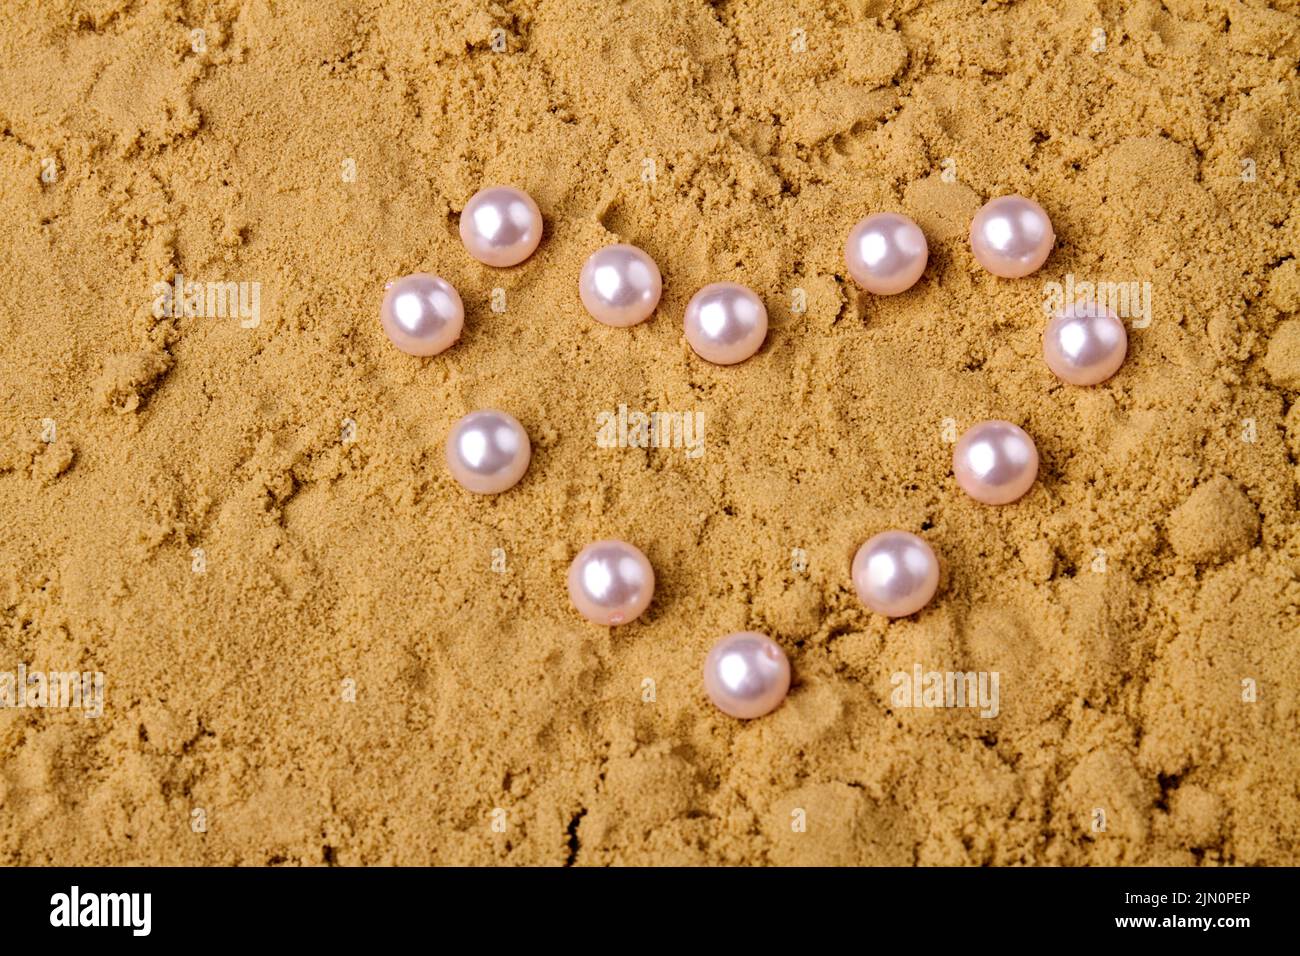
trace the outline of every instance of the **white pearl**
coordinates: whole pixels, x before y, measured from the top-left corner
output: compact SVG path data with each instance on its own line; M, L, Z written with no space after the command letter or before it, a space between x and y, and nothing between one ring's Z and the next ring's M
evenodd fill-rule
M704 665L704 686L709 697L718 708L730 716L742 719L751 719L762 716L777 708L787 695L791 678L789 661L782 649L767 636L757 632L735 632L718 640L707 655Z
M463 244L472 257L490 266L507 267L521 263L534 252L541 240L543 229L542 215L536 203L527 193L513 187L495 186L482 189L472 197L461 212L459 230Z
M1049 320L1044 330L1043 345L1044 360L1054 374L1068 384L1086 386L1100 384L1113 376L1124 362L1127 350L1127 335L1123 322L1108 309L1095 303L1078 302L1072 304Z
M1035 444L1025 431L1012 423L1000 420L989 420L974 425L960 437L954 448L953 467L957 482L970 496L983 503L1001 505L1016 501L1029 491L1038 475L1039 459Z
M640 323L650 316L658 304L662 290L661 273L652 258L642 250L628 244L614 244L600 249L588 258L581 271L579 283L580 298L588 312L597 320L609 326L626 327Z
M729 282L706 285L688 303L685 316L685 335L693 350L703 358L715 364L730 365L744 361L756 353L765 340L768 328L768 316L764 305L757 295L745 286Z
M453 426L446 443L446 458L449 470L458 483L470 491L481 494L501 493L517 484L527 470L531 457L531 444L527 434L518 420L504 411L485 409L469 413Z
M975 257L983 268L995 275L1006 278L1019 278L1030 274L1042 266L1054 245L1055 235L1047 212L1035 201L1016 195L1008 195L993 199L978 210L971 224L970 243Z
M890 530L876 535L863 544L857 552L852 563L851 576L859 597L866 606L877 613L893 618L908 616L924 608L932 599L937 589L940 575L939 563L930 545L917 535L899 530Z
M464 313L462 301L455 288L438 276L426 273L416 273L399 278L388 285L381 306L381 325L386 335L401 352L426 358L444 351L457 341L463 329Z
M567 578L568 591L572 602L582 617L596 624L614 626L632 621L647 609L654 593L655 577L649 561L638 548L621 540L609 539L592 543L581 550L572 563Z
M912 287L922 275L928 261L928 245L923 233L912 219L897 213L883 212L870 215L855 225L846 240L844 255L847 269L856 283L869 292L880 295L898 294Z

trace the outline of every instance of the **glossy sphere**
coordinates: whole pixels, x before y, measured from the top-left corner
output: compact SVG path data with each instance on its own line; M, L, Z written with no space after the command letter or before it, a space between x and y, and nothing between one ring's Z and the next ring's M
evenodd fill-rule
M427 273L418 273L401 277L387 285L380 310L381 326L392 343L402 352L421 357L436 355L450 347L458 340L464 326L464 308L459 294L449 283L437 276Z
M1001 505L1016 501L1028 491L1036 478L1039 460L1034 442L1026 432L1012 423L999 420L988 420L972 426L959 439L954 449L953 466L957 483L972 497L986 504Z
M467 203L460 216L459 231L464 246L472 257L490 266L507 267L521 263L535 251L542 237L543 221L539 207L528 194L514 187L494 186L480 190Z
M756 632L736 632L721 638L708 653L704 666L704 684L707 695L718 708L732 717L750 719L762 716L777 708L787 695L791 678L789 662L783 650L767 636Z
M588 258L581 271L579 283L580 300L593 318L609 326L626 327L640 323L650 316L658 304L662 290L662 278L657 265L645 252L631 245L615 244L600 249Z
M928 245L921 229L909 218L900 214L885 212L870 215L855 225L847 238L844 253L847 270L856 283L869 292L881 295L893 295L911 288L922 275L928 261Z
M654 593L655 577L649 561L639 549L621 540L610 539L595 542L582 549L571 564L567 578L568 591L572 602L582 616L593 623L608 626L615 626L635 619L648 607Z
M1117 372L1125 360L1128 340L1123 322L1108 309L1100 304L1080 302L1072 304L1049 320L1044 330L1043 355L1045 362L1055 375L1067 384L1090 387L1105 381Z
M704 359L715 364L730 365L741 362L755 354L764 342L768 327L768 316L764 305L757 295L746 287L735 283L723 282L706 285L688 303L685 316L685 335L693 350Z
M484 409L465 415L453 427L446 442L446 458L449 470L458 483L470 491L481 494L501 493L517 484L527 470L531 457L531 445L527 433L514 417L502 411L491 409Z
M939 585L940 570L938 561L930 545L916 534L892 529L875 535L859 548L852 563L851 576L859 598L872 611L893 618L910 615L922 609L931 601Z
M971 226L970 241L974 255L982 267L995 275L1006 278L1017 278L1029 275L1043 265L1054 245L1055 237L1048 214L1035 201L1011 194L991 200L976 213Z

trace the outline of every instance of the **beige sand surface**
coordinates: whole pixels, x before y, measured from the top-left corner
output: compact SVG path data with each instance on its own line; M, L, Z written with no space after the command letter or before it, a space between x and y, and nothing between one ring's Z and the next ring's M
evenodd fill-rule
M1300 863L1300 469L1300 19L1295 2L696 2L352 2L348 0L5 0L0 23L0 671L101 671L107 681L102 718L63 708L0 710L0 861L7 863L578 863L1263 864ZM1101 388L1062 387L1039 358L1046 283L1150 282L1151 321L1134 320L1128 364ZM745 725L720 715L702 696L699 668L712 640L738 628L767 631L790 653L797 682L781 710ZM920 616L891 623L864 610L849 586L849 559L861 540L890 526L923 533L945 564L939 597ZM611 534L637 542L655 565L660 589L645 618L612 631L585 624L568 606L563 573L582 544ZM1014 420L1035 436L1044 464L1035 489L1015 506L988 509L963 496L950 474L952 432L988 416ZM455 418L484 405L509 409L529 429L536 455L522 485L495 499L469 497L445 473L441 443ZM928 233L932 263L915 289L887 300L860 294L847 282L840 247L852 222L878 208L908 212ZM420 269L444 275L466 300L466 334L451 352L421 361L391 348L376 319L384 281ZM618 239L645 247L662 266L666 293L655 317L632 331L600 327L580 309L577 272L591 250ZM714 368L689 352L680 316L696 288L725 279L759 290L773 319L767 346L743 366ZM1060 240L1041 272L1001 281L976 267L964 236L979 204L1007 191L1032 196L1049 211ZM497 272L468 259L456 235L457 211L482 184L524 187L545 213L547 237L523 266ZM1000 673L1000 713L897 707L890 676L915 668ZM705 415L705 451L598 447L598 415L628 409ZM259 318L154 315L155 284L188 281L259 283Z

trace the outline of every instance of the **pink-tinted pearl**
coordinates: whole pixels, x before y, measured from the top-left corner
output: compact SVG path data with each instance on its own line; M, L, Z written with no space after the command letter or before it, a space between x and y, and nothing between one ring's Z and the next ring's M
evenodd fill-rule
M470 255L481 262L493 267L509 267L522 262L534 252L542 238L543 224L541 212L532 198L521 190L511 187L495 186L482 189L471 198L462 211L459 224L460 237Z
M767 311L758 296L744 285L728 282L709 284L697 292L687 305L685 316L685 335L692 349L701 357L714 364L731 365L744 361L756 353L766 338L768 323Z
M464 310L461 298L453 286L438 276L427 273L416 273L399 278L387 285L381 307L381 326L388 337L400 351L414 356L427 357L443 352L458 340L464 326Z
M1009 195L990 200L976 214L971 224L970 241L975 257L982 267L995 275L1006 278L1018 278L1031 274L1045 262L1054 244L1055 237L1048 214L1035 201L1016 195Z
M1055 375L1068 384L1084 386L1096 385L1112 377L1123 364L1127 350L1127 334L1123 323L1113 312L1098 303L1078 302L1070 305L1049 320L1044 330L1043 345L1044 360Z
M922 275L928 260L928 247L924 234L912 219L897 213L883 212L870 215L856 224L849 233L844 250L846 266L852 278L866 291L880 295L893 295L911 288Z
M446 441L446 458L449 470L457 482L470 491L481 494L501 493L517 484L527 470L531 457L531 444L526 432L517 419L505 412L492 409L470 412L455 423Z
M704 684L707 695L718 708L732 717L750 719L762 716L776 709L787 695L791 678L789 662L783 650L767 636L757 632L736 632L719 639L709 651L704 664Z
M852 563L851 576L859 598L872 611L893 618L908 616L920 610L930 602L938 587L940 572L938 560L928 543L915 534L892 529L873 536L859 548Z
M614 626L636 619L648 606L654 593L655 577L649 561L638 548L620 540L610 539L595 542L582 549L571 564L567 578L567 585L571 601L582 616L594 624Z
M628 327L644 321L655 309L661 297L662 279L657 265L647 253L632 245L614 244L603 248L592 254L585 262L580 273L579 291L582 304L595 319L609 326Z
M989 420L974 425L963 434L956 443L953 456L953 467L957 482L972 498L987 504L1000 505L1016 501L1028 491L1036 479L1039 461L1035 443L1025 431L1012 423L1000 420Z

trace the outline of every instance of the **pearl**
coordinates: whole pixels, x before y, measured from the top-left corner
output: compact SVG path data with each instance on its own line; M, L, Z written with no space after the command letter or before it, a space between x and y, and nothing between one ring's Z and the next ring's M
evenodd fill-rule
M381 326L388 337L399 350L410 355L425 357L436 355L451 347L458 339L464 326L464 310L461 298L454 287L438 276L427 273L414 273L400 278L388 284L382 301L380 314Z
M745 286L729 282L709 284L696 293L687 306L685 316L685 335L692 349L701 357L714 364L731 365L744 361L757 352L767 335L768 319L765 307L757 295Z
M611 539L594 542L582 549L572 562L566 579L570 598L580 615L593 623L608 626L623 624L637 618L648 606L654 593L655 577L652 567L643 553L636 547L620 540Z
M543 222L540 210L532 198L521 190L511 187L495 186L482 189L469 200L462 211L459 224L460 237L470 255L479 261L493 267L509 267L521 263L535 251L542 236Z
M707 655L704 666L704 684L707 695L718 708L732 717L750 719L762 716L776 709L787 695L791 677L789 661L781 647L764 634L746 631L729 634L716 642Z
M1034 442L1024 430L1009 422L998 420L989 420L974 425L961 436L954 448L953 467L957 482L972 498L987 504L1000 505L1016 501L1029 490L1036 478L1039 460Z
M891 530L875 535L859 548L852 562L851 576L859 598L872 611L893 618L908 616L920 610L930 602L938 587L940 572L939 563L930 545L917 535L899 530Z
M514 417L502 411L486 409L471 412L456 422L446 441L446 458L448 467L454 479L469 491L481 494L501 493L517 484L527 470L531 457L531 445L526 431Z
M640 323L650 316L659 302L662 290L661 272L651 257L639 248L625 244L614 244L603 248L592 254L582 267L579 283L580 298L587 311L597 320L609 326L626 327Z
M1048 214L1035 201L1016 195L1007 195L990 200L976 214L971 224L970 241L975 257L982 267L995 275L1006 278L1024 277L1037 270L1047 258L1055 242L1055 237Z
M1043 355L1045 362L1055 375L1068 384L1086 386L1099 384L1114 375L1123 363L1127 353L1127 335L1123 322L1103 305L1081 301L1070 305L1049 320L1044 330Z
M883 212L869 215L852 228L846 241L844 255L848 271L856 283L869 292L880 295L891 295L903 292L913 286L923 273L928 260L928 247L924 234L912 219L897 213Z

